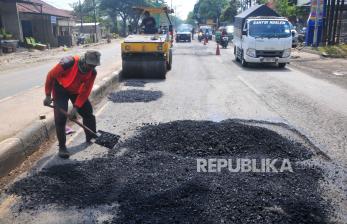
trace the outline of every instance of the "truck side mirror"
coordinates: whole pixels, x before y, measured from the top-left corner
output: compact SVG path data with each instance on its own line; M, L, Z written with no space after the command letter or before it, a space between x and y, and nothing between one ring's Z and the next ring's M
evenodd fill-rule
M243 30L242 31L242 35L243 35L247 36L247 30L245 29Z

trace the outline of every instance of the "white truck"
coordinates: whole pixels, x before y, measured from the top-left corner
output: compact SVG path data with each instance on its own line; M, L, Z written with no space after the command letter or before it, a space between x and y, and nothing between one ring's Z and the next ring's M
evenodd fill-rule
M234 52L236 60L241 62L242 66L246 66L250 63L277 63L280 68L284 68L290 61L292 42L292 36L290 22L285 18L277 16L246 16L247 13L243 15L235 17L234 32ZM258 14L256 13L248 13L251 14Z

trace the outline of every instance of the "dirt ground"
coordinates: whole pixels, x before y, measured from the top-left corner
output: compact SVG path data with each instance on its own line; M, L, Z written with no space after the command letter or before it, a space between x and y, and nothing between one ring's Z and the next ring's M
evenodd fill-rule
M291 65L298 69L303 71L312 76L322 79L328 80L331 82L344 88L347 88L347 69L346 71L347 63L347 59L339 58L329 58L314 54L309 53L304 50L298 51L300 50L294 50L292 53L292 58Z
M14 68L18 68L18 67L31 65L34 63L39 63L52 60L56 60L60 58L65 55L67 51L77 54L84 51L89 48L97 49L106 43L106 40L96 44L88 44L81 46L76 46L69 48L60 47L58 48L49 49L42 51L34 49L28 49L22 48L18 49L18 51L14 53L4 54L0 57L0 63L1 71L9 70Z

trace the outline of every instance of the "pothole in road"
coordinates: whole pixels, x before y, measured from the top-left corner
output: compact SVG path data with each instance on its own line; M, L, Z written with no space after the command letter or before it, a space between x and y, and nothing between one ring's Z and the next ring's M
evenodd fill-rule
M163 93L160 91L140 90L126 90L122 91L112 92L108 97L108 99L115 103L125 103L144 102L148 102L157 100L162 97Z
M22 196L23 201L22 209L33 209L40 205L58 204L58 206L84 208L119 203L119 207L113 216L113 223L307 223L326 223L330 205L321 195L319 182L324 179L322 171L317 167L300 162L309 159L314 155L311 151L300 144L289 140L268 129L247 125L232 121L215 122L205 121L176 121L154 125L147 125L139 129L139 134L119 145L119 149L128 149L124 156L117 156L117 151L110 151L106 157L71 164L52 166L39 173L15 183L8 192ZM290 158L294 172L272 173L239 172L197 173L197 158L217 158Z

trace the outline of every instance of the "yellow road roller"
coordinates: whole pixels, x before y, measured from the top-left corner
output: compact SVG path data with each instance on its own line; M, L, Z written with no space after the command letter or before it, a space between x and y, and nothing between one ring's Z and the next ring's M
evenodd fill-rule
M133 34L129 35L121 44L122 60L122 75L124 78L165 79L167 71L172 69L172 51L173 27L169 16L173 11L166 7L161 8L139 7L134 8L142 14L153 15L157 15L157 20L161 22L154 22L155 26L148 29L148 27L143 28Z

